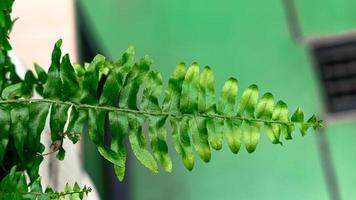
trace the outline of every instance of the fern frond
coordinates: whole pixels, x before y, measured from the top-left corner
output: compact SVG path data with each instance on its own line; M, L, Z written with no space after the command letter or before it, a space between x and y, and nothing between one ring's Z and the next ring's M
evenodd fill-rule
M75 143L79 138L85 124L88 124L89 137L97 147L100 154L114 165L115 171L119 180L123 179L125 173L126 151L123 139L128 138L132 150L137 159L146 167L154 172L158 172L158 166L156 160L162 165L165 171L172 172L172 160L168 152L167 135L171 133L175 149L182 158L184 165L188 170L192 170L194 165L193 148L204 162L209 162L211 158L211 149L220 150L225 136L229 147L234 154L238 153L243 142L246 149L249 153L254 152L260 139L261 128L273 144L281 143L281 134L286 139L292 139L292 132L297 125L304 136L310 127L317 128L322 127L322 121L313 116L305 122L303 112L299 107L290 119L287 106L282 100L275 103L272 93L265 93L260 99L257 85L251 85L244 90L237 104L238 82L235 78L229 78L225 83L219 96L215 96L215 82L214 75L210 67L205 67L200 73L198 63L194 63L188 68L183 63L178 64L169 80L164 93L163 104L159 103L163 85L163 77L158 71L150 69L152 62L148 57L144 57L138 62L134 62L134 51L132 46L125 52L120 60L113 62L100 55L96 56L91 63L82 67L78 65L72 66L68 55L61 56L61 41L57 41L52 56L52 62L47 75L40 67L36 66L37 78L31 82L22 82L19 88L5 88L0 101L0 128L3 138L13 137L19 159L26 159L23 152L27 145L35 143L35 150L32 155L37 156L43 152L43 148L37 141L43 129L46 116L50 116L51 137L54 143L54 150L58 150L58 158L63 160L65 151L62 146L62 141L66 136ZM39 99L22 98L33 88L44 88L38 90L44 97ZM105 119L107 119L112 139L110 146L104 144L104 133ZM98 99L99 80L106 78L101 94ZM0 143L0 160L7 147L5 143ZM148 125L148 139L144 135L145 124ZM153 153L148 149L148 143Z
M44 191L41 184L41 177L37 178L34 182L28 184L26 180L26 174L22 171L17 171L16 167L13 167L7 176L3 178L0 184L0 199L4 200L9 199L15 199L38 200L55 200L66 199L67 196L70 199L78 199L82 200L92 189L85 186L82 189L76 182L72 187L67 183L63 192L58 192L49 187L47 187Z

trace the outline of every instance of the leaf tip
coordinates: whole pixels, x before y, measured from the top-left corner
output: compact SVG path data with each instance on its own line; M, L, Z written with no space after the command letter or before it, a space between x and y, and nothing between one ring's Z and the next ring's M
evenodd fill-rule
M257 148L251 147L246 146L246 149L248 153L253 153L256 149Z
M255 84L250 85L248 88L254 90L258 90L258 86Z
M146 55L142 58L141 58L140 62L141 64L145 64L149 66L152 65L153 61L154 60L147 55Z
M208 66L205 66L203 70L205 70L209 72L213 72L212 71L211 67L207 65Z
M232 77L231 77L226 81L236 83L237 85L238 81L236 78Z
M211 147L216 150L221 150L222 148L222 143L218 141L212 141L211 143Z
M126 52L130 54L134 54L135 52L135 47L132 45L130 45L126 51Z
M60 47L61 47L63 40L62 39L58 39L55 44L55 46L59 48Z
M267 99L273 98L273 94L269 92L267 92L262 96L261 100L263 98L269 98Z
M318 119L316 128L324 128L324 125L323 120L319 120Z

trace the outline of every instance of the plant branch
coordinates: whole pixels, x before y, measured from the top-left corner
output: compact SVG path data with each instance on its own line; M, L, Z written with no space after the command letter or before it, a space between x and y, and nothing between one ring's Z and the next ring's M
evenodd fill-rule
M152 111L136 110L114 107L112 107L97 105L81 104L72 102L55 100L49 99L12 99L10 100L0 100L0 105L3 104L29 103L48 103L60 105L64 105L73 106L78 108L91 109L104 110L112 112L120 112L125 113L140 114L156 116L170 116L174 118L191 117L217 118L235 120L247 121L256 122L271 123L284 125L303 124L312 126L316 125L315 123L303 122L290 122L274 120L269 120L253 118L249 118L238 116L229 116L216 114L196 113L191 114L187 113L176 113L158 112Z
M25 191L27 192L16 190L18 191L0 191L0 198L2 194L10 194L27 195L32 195L37 197L38 196L47 196L52 198L55 197L55 198L64 197L70 195L85 193L87 193L91 192L92 189L90 188L86 188L80 191L62 192L47 193L37 192L33 192Z

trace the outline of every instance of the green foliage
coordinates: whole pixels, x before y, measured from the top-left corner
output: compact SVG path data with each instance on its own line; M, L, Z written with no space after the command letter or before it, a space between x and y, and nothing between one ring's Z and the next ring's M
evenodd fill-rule
M124 140L127 136L133 153L142 164L153 172L158 172L157 160L167 172L172 172L172 161L168 152L167 135L171 133L175 149L181 157L186 168L191 171L194 165L193 148L204 162L209 162L211 158L211 149L220 150L225 136L230 149L234 153L238 153L243 140L246 150L250 153L254 152L260 139L261 128L273 144L281 143L280 134L284 135L286 139L292 139L292 132L297 125L304 137L309 127L317 128L321 126L321 121L312 116L309 120L304 121L304 114L299 107L289 120L287 105L281 101L274 103L274 99L271 93L265 93L260 99L257 85L251 85L244 90L237 105L238 82L235 78L229 78L224 85L220 97L215 97L215 81L213 73L209 67L205 67L200 74L198 64L194 63L188 68L182 63L177 66L168 82L162 105L160 101L163 85L162 75L157 71L150 69L151 61L147 56L135 63L133 48L129 48L118 61L112 62L100 55L96 56L92 62L84 67L73 67L67 55L61 57L60 40L55 45L52 55L52 63L47 75L37 66L37 77L34 82L38 85L42 85L42 78L47 80L43 85L43 99L22 98L27 95L16 90L7 91L0 103L3 109L4 117L1 128L6 132L11 125L11 134L19 161L24 159L25 144L38 147L33 156L39 156L42 152L38 140L48 114L51 131L51 136L54 146L53 150L58 152L57 157L63 160L65 151L62 146L62 141L66 136L76 144L85 124L88 124L89 137L97 147L100 154L114 165L117 176L122 181L125 172L126 152ZM107 117L112 139L110 146L104 143L104 125ZM98 84L105 74L106 79L102 93L98 99ZM4 154L6 143L2 143L0 155ZM36 116L28 117L32 112L40 113ZM144 129L148 129L148 138L144 133ZM149 143L153 153L148 148ZM69 127L64 129L67 122Z
M0 172L1 176L0 189L0 200L4 199L24 199L33 200L38 199L42 200L49 199L63 199L67 197L70 199L81 199L92 189L85 187L82 190L77 183L72 189L68 184L64 192L56 192L52 189L48 188L44 191L42 190L41 181L39 174L39 167L43 159L43 152L45 148L40 142L40 137L44 127L51 104L39 104L15 103L8 104L0 104ZM33 87L39 94L43 95L43 86L47 81L47 74L39 65L35 64L35 68L38 78L29 70L22 81L16 73L14 64L11 61L9 54L11 47L8 37L14 22L11 18L10 14L12 9L13 0L1 0L0 7L0 86L1 100L8 99L29 98L33 96ZM63 59L64 68L71 65L65 64L71 61ZM73 135L67 135L74 141L79 134ZM56 112L58 119L62 119L62 112ZM64 148L60 148L59 151L63 157ZM71 75L64 74L66 78ZM59 144L58 141L53 144ZM76 118L80 119L80 115ZM59 138L63 138L62 134ZM53 126L51 128L57 128Z
M21 81L19 77L16 73L14 64L12 63L10 58L8 55L8 51L11 50L11 47L8 36L10 32L13 25L13 22L11 18L10 14L12 10L12 5L14 0L1 0L0 7L0 92L2 92L4 88L9 86L12 85L14 86L11 87L16 87L19 85L13 85Z
M225 137L232 153L237 154L243 143L248 153L254 152L260 139L260 133L262 129L272 144L281 144L281 134L287 140L292 139L292 133L296 125L304 137L309 128L322 128L322 121L317 119L314 115L305 121L303 112L299 107L289 119L288 106L282 100L275 103L273 95L267 92L260 99L257 85L251 85L244 90L238 101L238 81L234 78L230 78L225 82L220 95L216 96L214 75L210 67L204 67L201 73L197 62L188 67L182 63L178 64L168 82L161 102L163 86L163 77L158 71L151 69L152 60L146 56L135 63L134 50L131 46L118 61L113 62L100 55L96 56L91 63L72 65L68 54L62 56L61 48L62 40L57 41L52 52L52 61L47 74L39 65L35 64L36 77L31 71L27 72L23 81L19 78L8 54L11 49L8 38L13 22L10 16L13 0L2 0L0 6L0 173L3 177L0 183L0 200L5 199L81 199L92 189L85 187L81 189L77 183L72 187L67 184L63 192L55 192L52 188L42 189L39 167L45 155L56 153L59 160L65 159L65 150L62 145L66 137L74 143L78 142L85 126L87 126L89 136L101 155L113 164L117 178L122 181L124 177L127 152L124 142L127 138L134 155L144 166L154 172L158 172L157 160L165 171L171 172L173 167L168 148L167 137L171 135L175 151L181 156L184 165L188 170L192 170L195 162L193 148L204 162L210 162L212 149L220 151ZM48 115L51 134L52 144L48 153L44 153L45 147L40 140ZM110 144L104 143L105 127L109 127L111 136ZM42 97L34 100L33 95L36 91ZM101 92L99 82L104 83Z
M18 199L27 200L62 200L67 199L71 200L78 199L83 199L86 194L87 196L90 191L91 193L91 189L85 186L82 189L76 182L72 188L68 183L66 186L64 192L55 192L52 188L48 187L44 190L41 184L41 179L40 177L28 185L26 179L25 173L21 171L17 171L16 167L13 167L7 176L3 178L0 184L0 200Z

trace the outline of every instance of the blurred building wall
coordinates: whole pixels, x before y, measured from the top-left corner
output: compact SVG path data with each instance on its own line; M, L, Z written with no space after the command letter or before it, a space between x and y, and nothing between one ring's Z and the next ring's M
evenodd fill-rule
M129 45L135 45L138 56L149 54L154 60L154 67L162 72L166 83L175 65L182 61L188 64L197 61L201 66L210 65L215 73L218 91L230 76L236 77L240 84L240 92L250 84L255 83L259 85L261 93L272 92L276 100L281 99L286 101L292 111L298 106L302 106L309 117L313 112L322 113L322 104L316 76L306 46L294 43L289 34L282 1L232 1L192 0L169 1L150 0L146 1L134 0L116 0L106 1L82 0L81 5L85 11L99 42L111 58L118 58ZM170 144L170 153L174 159L174 170L171 175L162 171L158 174L153 174L139 164L131 154L130 193L134 200L201 199L321 199L328 199L328 192L326 187L314 134L309 134L303 138L295 131L293 141L284 141L284 146L270 144L263 133L256 152L250 155L243 149L236 155L230 153L226 143L220 152L213 152L211 162L204 165L197 155L195 168L191 173L186 170ZM356 28L356 2L352 0L295 0L305 35L320 35L341 32ZM331 154L341 192L342 199L353 199L356 195L354 188L356 177L353 169L356 164L356 123L344 123L333 125L327 129L328 137L331 147Z
M33 63L36 62L46 69L49 67L51 59L51 51L53 48L55 42L60 38L64 40L62 47L64 53L70 52L72 61L77 62L76 36L75 21L74 4L72 0L53 1L39 0L15 0L12 17L17 19L12 30L11 37L10 37L13 48L17 53L21 60L27 68L32 69L33 67Z

